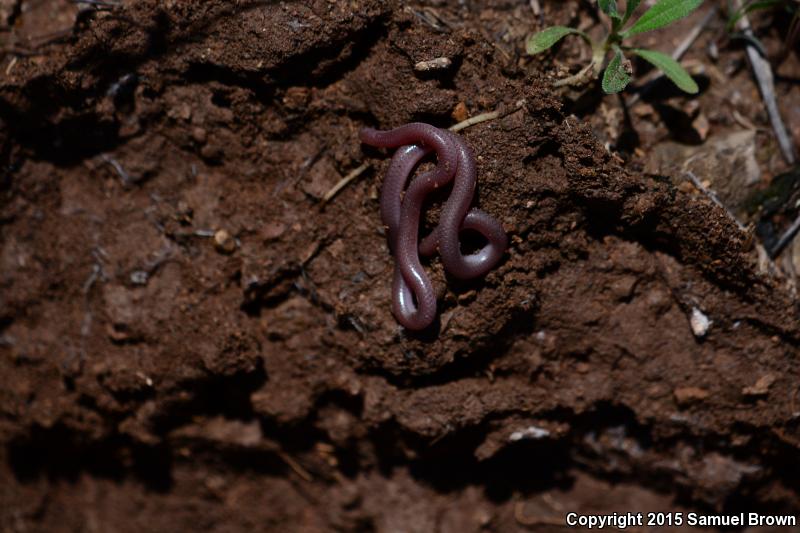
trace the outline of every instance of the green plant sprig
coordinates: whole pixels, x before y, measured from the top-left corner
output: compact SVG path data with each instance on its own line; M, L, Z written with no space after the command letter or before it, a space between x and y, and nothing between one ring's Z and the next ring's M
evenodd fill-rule
M602 82L602 87L605 93L618 93L625 89L632 79L632 71L630 63L626 57L626 53L637 55L661 71L680 89L694 95L700 90L692 77L678 62L668 55L657 51L632 47L622 44L633 36L665 27L687 16L698 8L704 0L660 0L626 28L640 4L642 0L627 0L624 12L620 12L616 0L598 0L599 9L610 18L610 27L601 41L595 41L586 33L578 29L562 26L552 26L530 36L526 43L526 52L531 55L538 54L550 48L566 36L573 35L581 37L592 48L592 58L589 64L573 76L557 81L554 85L559 86L580 84L599 77L605 66ZM606 58L610 53L611 58L606 67Z
M729 6L729 12L731 13L726 26L727 31L732 32L735 28L737 23L745 16L756 11L762 11L784 6L791 8L793 4L800 5L788 0L747 0L739 9L735 9Z
M743 39L751 42L759 51L762 55L766 55L765 48L762 42L756 37L751 34L735 31L738 24L742 18L754 12L772 10L783 10L791 19L788 33L784 44L783 55L787 54L800 40L800 0L745 0L737 9L734 3L728 0L728 21L725 27L732 39Z

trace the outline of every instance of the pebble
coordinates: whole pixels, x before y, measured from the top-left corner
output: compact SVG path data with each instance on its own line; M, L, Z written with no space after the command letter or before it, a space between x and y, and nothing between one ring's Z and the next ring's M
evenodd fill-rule
M269 241L277 239L281 237L286 230L286 226L282 223L273 221L274 222L268 222L263 225L261 231L261 236L265 241Z
M695 402L702 401L709 397L710 393L703 389L695 387L684 387L673 390L673 393L678 404L684 406Z
M216 250L221 253L230 254L236 250L237 245L235 240L225 229L214 232L214 245Z
M137 270L130 273L130 280L132 284L137 285L146 285L148 281L149 277L148 272L141 270Z
M204 128L200 127L196 127L192 129L192 136L193 140L199 144L204 144L207 139L207 132Z
M440 57L433 59L419 62L414 65L414 70L420 72L425 72L433 70L440 70L449 68L452 64L452 62L449 58L445 57Z
M525 439L531 439L536 440L548 437L551 435L549 430L533 426L528 427L528 428L518 431L513 432L509 437L509 441L516 442Z
M699 309L695 307L692 311L690 319L690 324L694 335L698 338L704 338L708 332L712 323L712 321Z

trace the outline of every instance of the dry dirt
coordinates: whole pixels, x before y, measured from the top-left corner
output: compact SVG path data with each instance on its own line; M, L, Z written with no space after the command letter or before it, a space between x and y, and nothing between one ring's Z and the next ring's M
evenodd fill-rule
M559 531L564 512L647 510L800 512L800 421L798 304L782 282L758 272L752 238L706 198L675 187L667 177L646 175L608 150L586 122L567 115L541 73L543 66L494 41L498 31L517 44L538 23L526 1L431 1L425 6L382 0L221 1L143 0L96 10L64 1L16 2L0 1L17 52L0 63L0 202L0 531ZM511 113L462 132L479 157L479 207L500 218L512 241L505 260L486 279L469 283L446 279L437 258L428 265L440 294L441 319L433 331L412 335L400 329L389 311L392 264L378 216L378 192L387 154L361 147L356 132L364 125L388 128L419 119L447 128L455 108L473 115L501 108ZM366 160L372 167L326 205L320 199L339 180ZM419 74L413 64L442 55L454 60L449 70ZM570 22L578 3L545 2L554 22ZM694 336L689 319L696 309L713 321L705 338ZM211 235L222 229L234 239L224 251ZM50 37L31 54L24 45L42 34Z

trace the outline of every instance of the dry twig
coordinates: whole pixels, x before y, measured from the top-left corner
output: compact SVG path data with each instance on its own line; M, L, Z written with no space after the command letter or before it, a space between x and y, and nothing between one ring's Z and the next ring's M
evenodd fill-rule
M773 73L769 62L763 58L756 48L748 42L746 50L755 78L758 84L776 137L786 162L791 165L795 164L797 157L795 148L782 119L777 103ZM752 28L749 19L745 13L741 18L738 24L743 33L750 38L754 38ZM741 0L734 0L735 9L741 9L742 5ZM800 225L800 219L794 223Z
M522 108L525 104L525 99L517 101L515 105L508 109L504 110L498 110L491 112L480 114L465 120L449 128L450 131L457 132L477 124L484 122L498 119L506 116Z
M774 246L769 251L770 258L777 258L794 239L800 231L800 217L799 215L792 224L778 240Z
M277 450L276 453L281 460L287 465L302 479L307 482L313 481L312 475L287 453L281 450Z
M368 163L364 163L356 168L343 178L332 188L325 194L321 203L325 204L337 195L341 190L367 170L371 165Z
M102 154L101 159L108 164L115 170L122 182L124 186L128 186L135 181L131 177L120 163L115 159L107 154Z
M763 58L756 48L748 40L747 53L755 78L758 84L777 140L784 158L788 164L793 165L797 162L797 153L793 142L780 115L775 91L774 76L769 62ZM776 258L789 245L800 231L800 215L798 217L769 251L770 258ZM753 38L753 31L748 17L744 14L739 22L739 26L743 33L749 37ZM741 0L735 0L734 5L737 9L741 9Z

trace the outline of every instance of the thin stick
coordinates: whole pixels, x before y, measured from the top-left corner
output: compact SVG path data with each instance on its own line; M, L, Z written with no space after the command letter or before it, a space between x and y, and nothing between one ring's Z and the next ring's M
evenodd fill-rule
M132 181L131 177L125 170L119 162L113 158L105 154L100 157L107 163L115 170L125 186L129 185Z
M524 99L519 101L509 109L501 111L501 110L480 114L465 120L450 127L449 130L453 132L457 132L480 123L498 119L506 116L518 110L524 106L525 101Z
M131 176L127 173L120 163L110 156L106 154L102 154L101 159L108 164L115 170L125 186L129 186L132 182Z
M296 461L289 455L285 452L281 450L277 450L276 452L279 457L300 477L305 481L308 482L314 481L312 475L306 470Z
M776 137L784 158L789 165L795 165L797 157L794 145L787 131L780 114L775 93L774 76L769 62L762 57L753 45L748 44L746 50L754 75L758 84ZM754 38L752 28L748 16L744 13L738 24L745 35ZM741 0L734 0L734 6L738 9L742 8Z
M344 188L351 182L357 178L367 170L371 165L368 163L364 163L356 168L343 178L323 196L322 203L324 204L328 202L333 198Z
M775 245L769 250L769 255L773 259L780 255L783 251L794 239L800 231L800 217L799 215L787 230L779 239Z
M716 15L717 13L717 7L713 6L709 11L692 29L686 36L679 46L673 51L672 58L677 61L681 59L702 33L705 28Z
M16 64L18 60L18 56L13 56L6 68L5 71L5 75L9 75Z
M455 125L450 127L449 130L453 132L457 132L461 130L476 124L487 121L499 119L500 115L499 111L489 112L480 114L465 120Z

